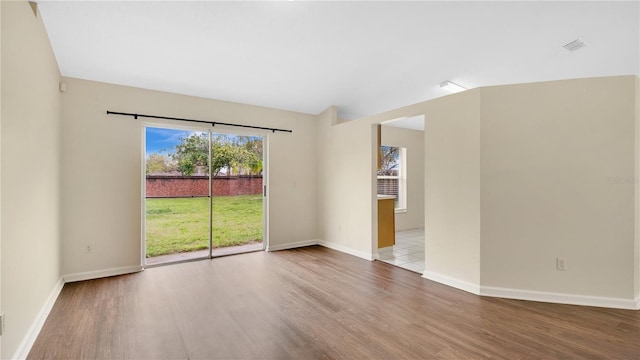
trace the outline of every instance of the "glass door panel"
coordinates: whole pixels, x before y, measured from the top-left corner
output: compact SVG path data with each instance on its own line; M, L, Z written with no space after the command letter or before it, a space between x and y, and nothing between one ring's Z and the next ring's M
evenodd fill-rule
M210 227L209 132L193 131L151 127L145 127L145 263L149 265L209 257Z
M263 200L263 138L255 136L245 136L230 134L213 133L211 145L212 153L212 257L264 249L263 238L264 227Z

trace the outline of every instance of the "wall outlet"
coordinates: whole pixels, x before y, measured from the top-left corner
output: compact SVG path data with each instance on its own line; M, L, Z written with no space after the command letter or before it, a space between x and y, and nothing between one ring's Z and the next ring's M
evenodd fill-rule
M0 313L0 336L2 336L4 334L5 330L5 316L3 312L1 315Z
M87 244L85 248L85 253L87 253L87 254L91 253L92 249L91 245Z
M566 259L562 257L558 257L557 259L556 257L556 269L562 271L567 270L566 261Z

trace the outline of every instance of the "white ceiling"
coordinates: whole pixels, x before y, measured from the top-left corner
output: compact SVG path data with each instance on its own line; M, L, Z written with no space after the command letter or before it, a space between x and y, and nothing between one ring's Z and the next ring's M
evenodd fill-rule
M419 115L421 116L416 116L403 118L399 119L395 119L383 122L382 125L396 127L405 128L415 130L419 130L424 131L424 115Z
M469 88L491 85L586 77L635 74L640 75L640 5L639 1L621 2L307 2L297 1L275 2L115 2L39 1L39 7L62 74L67 76L316 114L335 104L342 118L351 119L446 95L438 86L443 80L450 80ZM561 46L577 38L583 39L588 45L572 54Z

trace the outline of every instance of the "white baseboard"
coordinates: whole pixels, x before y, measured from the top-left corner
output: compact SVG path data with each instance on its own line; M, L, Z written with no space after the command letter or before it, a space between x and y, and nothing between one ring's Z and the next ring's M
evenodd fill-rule
M574 305L590 306L621 309L640 310L639 302L640 298L632 299L615 298L579 295L533 291L516 289L493 287L483 286L480 290L480 295L484 296L523 300Z
M143 267L139 265L134 266L130 266L115 268L93 271L73 274L65 275L64 280L65 283L72 282L95 279L100 278L120 275L132 273L142 271Z
M371 261L374 260L374 256L372 254L353 249L339 244L328 242L319 239L318 243L319 245L332 249L352 255L358 257Z
M439 283L459 289L465 291L478 295L480 294L480 286L469 282L448 276L433 272L424 270L422 277Z
M267 246L266 251L270 252L296 248L315 245L319 245L352 255L358 257L368 260L374 260L378 258L380 254L370 254L349 248L338 244L326 242L322 240L316 239L311 240L299 241L298 242L282 244L271 246Z
M316 245L318 244L318 240L316 239L312 239L314 240L307 240L290 243L274 245L272 246L270 245L265 248L267 252L284 250L289 249L308 246Z
M482 296L522 300L564 304L610 308L626 309L633 310L640 310L640 295L633 299L614 298L556 293L504 288L484 286L473 284L459 279L428 271L425 271L421 277L446 285L478 295Z
M49 314L55 303L64 285L64 279L61 277L54 286L36 318L28 330L18 347L12 359L26 359Z

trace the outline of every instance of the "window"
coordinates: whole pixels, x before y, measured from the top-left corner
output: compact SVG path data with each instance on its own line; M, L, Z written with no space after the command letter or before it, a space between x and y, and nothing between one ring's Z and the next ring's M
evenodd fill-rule
M377 194L391 195L395 197L394 203L396 212L401 212L406 211L406 148L395 147L391 146L381 146L381 165L377 175Z

